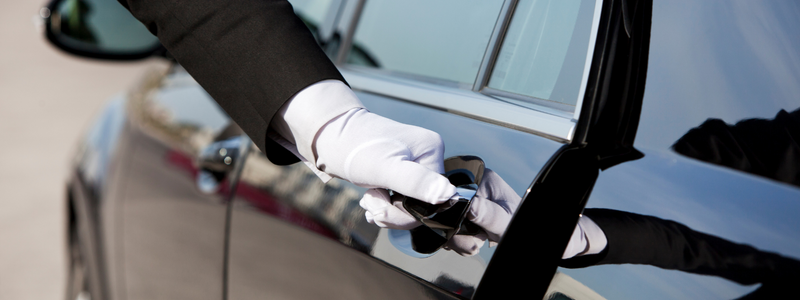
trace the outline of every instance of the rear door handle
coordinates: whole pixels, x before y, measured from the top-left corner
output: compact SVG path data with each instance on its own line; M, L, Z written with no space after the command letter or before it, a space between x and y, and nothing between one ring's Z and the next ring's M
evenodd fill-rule
M215 193L219 190L220 184L234 169L238 161L244 157L249 140L246 136L238 136L224 140L215 142L209 145L201 151L196 160L199 171L196 180L198 187L202 192L209 193Z

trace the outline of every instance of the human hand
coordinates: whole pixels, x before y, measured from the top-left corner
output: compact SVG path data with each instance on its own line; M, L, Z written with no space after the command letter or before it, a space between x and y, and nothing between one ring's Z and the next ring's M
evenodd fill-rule
M483 232L475 236L455 235L446 246L462 255L476 255L487 238L491 244L499 242L510 222L512 216L519 205L521 199L506 182L490 169L485 169L484 178L470 207L468 219L482 228ZM581 216L562 256L563 259L584 255L600 253L607 246L607 240L601 228L587 216Z
M456 235L447 243L446 248L465 256L476 255L487 239L491 245L499 242L520 202L521 198L499 175L490 169L486 168L480 185L467 214L467 219L480 227L483 231L475 236L461 235Z
M365 197L379 198L388 204L390 200L386 188L423 201L435 204L446 202L456 194L456 189L443 175L443 161L444 145L439 134L426 129L397 122L369 112L365 109L353 109L340 116L326 125L320 132L316 142L317 159L316 164L318 168L328 174L345 179L359 186L370 188Z
M389 204L388 192L376 189L390 189L414 198L435 204L443 203L456 195L456 188L442 175L444 146L440 136L436 133L426 129L397 122L369 112L363 106L352 91L344 83L334 80L326 80L307 87L286 103L272 121L270 127L285 139L285 143L278 141L304 161L325 181L334 176L371 189L365 197L378 198ZM376 221L380 223L381 217L377 216Z
M520 196L498 175L490 169L484 169L483 178L467 214L467 219L481 227L481 231L475 235L455 235L445 244L444 248L466 256L477 254L479 250L488 239L492 244L499 241L520 201ZM362 199L360 203L363 208L367 210L366 215L368 221L382 227L407 230L422 225L408 213L402 206L401 196L397 196L393 199L388 199L388 192L384 190L369 190Z

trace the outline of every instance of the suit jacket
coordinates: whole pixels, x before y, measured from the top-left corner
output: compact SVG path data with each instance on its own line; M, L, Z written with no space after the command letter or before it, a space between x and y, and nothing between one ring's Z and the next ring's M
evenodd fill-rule
M291 4L284 0L117 0L124 6L154 34L171 54L198 82L271 160L277 164L286 164L298 161L296 157L266 136L270 121L284 103L305 87L322 80L337 79L345 82L341 74L318 45L307 27L294 13Z

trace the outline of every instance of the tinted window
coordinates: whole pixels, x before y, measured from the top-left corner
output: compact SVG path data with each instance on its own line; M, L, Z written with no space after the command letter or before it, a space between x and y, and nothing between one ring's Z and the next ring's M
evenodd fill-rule
M570 105L576 105L581 87L590 39L595 0L523 0L518 3L496 61L488 86L495 89Z
M350 64L363 65L451 81L472 84L475 79L503 2L499 0L456 0L436 1L414 0L395 1L373 0L366 3L354 37L354 45L348 58Z
M333 0L291 0L290 2L294 9L296 14L302 18L305 22L310 23L314 26L320 26L324 21L328 13L328 10L333 2Z

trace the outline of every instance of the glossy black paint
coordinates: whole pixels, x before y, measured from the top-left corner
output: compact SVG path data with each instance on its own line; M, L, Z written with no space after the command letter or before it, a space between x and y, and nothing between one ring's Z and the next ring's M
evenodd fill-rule
M370 297L397 299L452 297L452 293L469 297L474 291L495 248L482 247L480 255L464 258L450 251L441 250L432 256L421 259L403 252L396 246L390 231L365 222L363 209L357 203L365 189L337 179L324 185L305 165L275 166L260 154L253 154L248 159L233 202L231 233L229 297L246 300L253 295L283 295L288 298L309 299L323 297L329 298ZM520 194L524 193L530 181L561 144L544 138L374 94L358 91L359 97L371 111L405 123L433 129L441 134L447 146L445 156L471 154L480 157ZM386 293L407 287L413 292L399 293ZM307 281L321 283L312 287L299 285ZM275 229L280 220L293 224ZM525 149L540 149L539 154L533 155ZM329 294L330 289L338 290L339 294ZM307 231L317 234L307 238Z
M226 210L226 185L216 194L202 194L195 185L196 168L193 161L197 148L210 143L214 133L223 132L229 120L195 83L176 67L168 73L153 72L127 94L112 101L79 145L70 200L80 224L86 227L83 242L89 250L90 266L95 265L89 275L92 297L104 299L158 298L171 299L184 297L216 299L222 294L222 283ZM187 236L186 228L198 230ZM184 278L183 283L174 282L173 278Z
M110 237L105 234L113 229L112 222L108 222L108 218L103 216L107 210L102 210L108 205L102 205L106 183L115 181L120 175L119 168L112 168L114 155L127 155L126 143L120 139L126 119L125 104L125 98L120 96L111 100L82 140L78 145L73 161L74 170L68 185L67 206L70 212L68 220L69 226L75 226L68 229L77 233L69 238L81 238L76 241L69 240L68 243L76 243L83 253L81 257L85 268L88 291L93 295L98 295L108 297L109 275L110 264L107 258L109 252L102 242ZM69 290L67 294L74 294L81 291L75 291Z
M582 119L577 141L568 147L554 141L374 93L356 91L372 112L439 132L447 145L446 155L478 155L526 199L498 249L483 247L481 255L467 259L443 251L422 260L400 253L391 242L391 233L366 223L357 202L364 190L337 180L324 186L303 164L277 167L256 151L248 155L240 180L230 179L218 194L202 194L195 185L195 155L225 132L230 120L214 108L213 101L179 68L147 78L141 86L111 102L79 145L67 198L79 223L92 296L101 299L151 299L356 298L361 297L395 299L501 298L505 293L535 297L555 291L572 298L655 299L729 299L744 296L763 297L796 281L800 242L800 221L794 216L800 208L800 189L795 186L683 156L670 148L680 137L713 117L729 124L749 118L772 118L782 109L793 112L800 104L800 41L792 37L798 36L800 7L792 1L754 2L744 1L654 1L649 52L638 54L647 59L647 81L643 95L638 85L644 80L642 73L617 82L614 75L596 78L593 91L598 100ZM694 254L673 258L679 253L662 240L644 245L631 238L643 227L606 225L611 246L641 253L658 252L657 259L644 259L631 255L590 256L591 261L576 264L557 260L584 204L588 215L607 209L666 228L677 228L675 235L703 237L692 241L710 241L738 272L708 267ZM636 9L621 11L634 1L606 1L608 22L618 38L645 33ZM738 263L733 250L779 264L775 269ZM641 115L637 103L612 101L641 97ZM556 263L573 269L561 268L552 276ZM607 95L609 85L619 89ZM236 191L227 186L238 182ZM515 276L521 268L527 275Z
M717 254L727 262L710 268L702 247L672 247L657 240L652 244L642 244L632 237L624 242L617 241L617 248L639 248L641 252L662 251L658 260L641 260L634 256L613 263L577 269L558 269L604 297L618 299L730 299L742 297L763 298L786 287L778 282L797 277L796 261L799 257L800 225L793 216L799 210L800 188L684 156L670 148L683 136L709 119L718 119L730 125L742 120L753 118L772 119L781 109L792 111L800 106L798 66L800 45L792 36L798 35L800 7L792 1L757 2L739 1L654 1L650 55L646 87L635 147L646 155L642 159L617 165L601 173L586 207L610 209L643 216L647 220L659 219L699 236L710 236L717 242L704 244L718 247ZM753 261L782 261L769 268L741 261L742 257L730 253L748 253L747 259ZM742 272L758 279L740 280L736 272ZM784 161L787 168L797 168L796 162ZM684 252L688 254L677 260L672 256Z
M527 292L537 295L545 295L579 215L595 184L599 170L642 157L641 153L632 147L644 89L652 5L651 1L603 1L603 11L584 104L573 141L559 150L537 176L505 234L497 252L498 257L491 262L476 295L478 299L507 298ZM532 246L531 236L550 242L545 245ZM527 276L521 278L512 271L519 268L530 270Z

